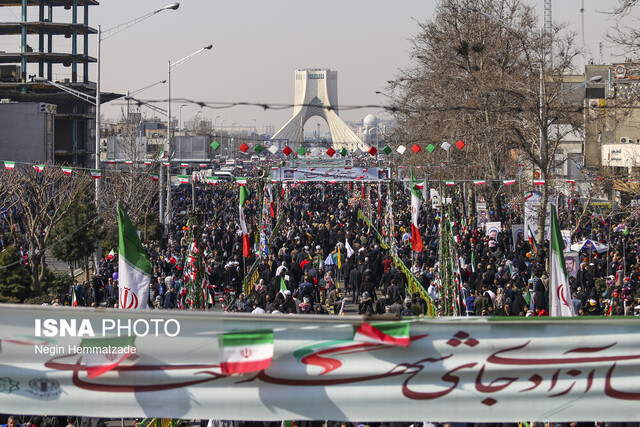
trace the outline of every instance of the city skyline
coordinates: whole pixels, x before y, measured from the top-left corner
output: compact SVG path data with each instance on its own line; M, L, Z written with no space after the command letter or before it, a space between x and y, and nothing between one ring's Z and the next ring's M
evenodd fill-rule
M409 64L410 37L418 32L418 23L432 18L436 1L405 0L391 6L382 0L342 2L333 0L301 8L295 0L278 0L267 3L250 1L250 6L240 2L183 0L178 10L163 12L102 42L101 91L127 94L167 78L169 60L173 63L205 46L213 44L213 49L203 52L172 72L171 83L172 115L178 119L180 109L183 124L197 115L225 127L237 126L254 127L262 133L267 125L279 129L291 116L292 108L266 109L254 106L236 106L229 108L211 108L217 103L293 104L294 78L296 69L325 68L337 71L339 77L338 96L341 117L346 121L359 122L368 114L385 117L383 108L358 108L367 105L383 106L388 99L374 92L384 91L388 80L392 80L399 69ZM89 24L96 28L101 24L103 31L171 3L167 0L109 0L89 8ZM598 12L610 11L618 0L585 0L585 41L590 52L587 57L599 61L598 42L605 42L604 63L621 62L623 58L611 56L612 49L603 38L609 24L607 15ZM553 5L553 21L568 23L581 40L581 0L555 1ZM141 100L162 101L154 105L167 109L167 83L158 85L136 96ZM116 120L126 108L126 101L121 99L102 106L103 117ZM327 130L326 122L314 117L305 126L305 132L313 131L320 122L322 132ZM4 8L0 12L0 21L16 20L14 8ZM541 24L543 0L530 2L536 6ZM89 43L90 55L95 56L95 36L91 36ZM95 81L95 65L90 65L89 80ZM2 43L0 50L15 50L15 46ZM197 102L208 104L201 108Z

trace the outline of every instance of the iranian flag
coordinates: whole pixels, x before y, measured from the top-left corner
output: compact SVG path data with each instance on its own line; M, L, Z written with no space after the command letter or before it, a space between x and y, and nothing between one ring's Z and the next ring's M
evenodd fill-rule
M15 168L15 162L9 161L4 161L5 169L10 170L16 169Z
M503 180L503 184L506 186L511 185L516 183L516 180Z
M354 341L361 342L394 346L409 347L410 343L410 327L409 323L403 322L395 322L391 323L386 323L374 324L364 323L356 328L354 325Z
M33 168L39 173L44 171L44 167L46 167L42 164L37 164L39 165L33 165Z
M221 363L220 365L222 373L226 375L239 374L260 371L269 367L273 358L274 348L274 333L270 330L265 330L261 331L246 331L222 334L219 338L219 342Z
M549 266L550 272L549 292L550 306L549 315L553 317L572 317L575 315L567 275L564 256L564 244L557 218L555 206L551 206L551 250Z
M108 253L108 255L106 257L107 260L113 260L115 256L115 253L113 249Z
M150 161L144 161L143 163L147 166L151 165L153 163Z
M123 336L121 337L89 338L83 338L81 343L83 350L83 361L86 367L88 377L92 379L112 370L135 352L134 341L136 336Z
M73 169L70 167L61 167L61 169L65 175L72 175Z
M181 185L182 184L189 184L189 176L187 175L178 175L177 177Z
M106 163L111 164L115 164L115 160L111 159L110 159L106 161L108 162Z
M102 174L101 170L91 169L90 172L93 179L101 179L101 174Z
M75 288L74 286L72 289L72 304L71 302L72 307L74 307L78 306L78 303Z
M482 185L486 184L486 181L484 180L475 180L473 181L474 185Z
M133 161L131 160L126 160L125 163L127 165L132 165L133 163Z
M250 191L246 185L241 185L240 189L239 200L239 218L242 231L243 251L243 256L247 259L250 255L250 242L248 230L246 224L244 212L244 205L248 199L250 195Z
M151 174L150 177L153 182L158 182L159 180L159 175L157 174Z
M281 292L284 296L285 293L288 289L285 282L283 277L281 277L280 286L280 294Z
M189 164L185 163L181 163L181 168L189 168Z
M207 176L206 178L208 185L217 185L219 177L215 177Z
M163 166L167 167L170 166L170 162L163 162L163 164L162 162Z
M241 186L246 186L248 181L246 177L236 177L236 183Z
M445 185L450 186L454 186L455 184L455 182L453 181L446 180L444 181Z
M423 248L423 244L418 227L418 218L420 206L421 205L422 193L415 181L415 177L412 170L411 175L411 238L412 250L418 252L422 252Z
M146 253L143 248L139 237L135 228L120 203L118 203L119 235L119 308L124 309L145 309L149 298L149 283L151 279L152 265Z
M534 185L539 186L545 185L545 180L535 180L533 181Z

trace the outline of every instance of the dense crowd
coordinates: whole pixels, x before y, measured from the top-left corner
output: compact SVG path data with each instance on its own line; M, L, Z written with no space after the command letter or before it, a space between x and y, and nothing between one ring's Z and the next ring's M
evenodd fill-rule
M365 194L358 182L321 186L311 184L294 185L284 194L276 194L286 220L257 264L258 279L249 293L243 287L243 279L256 258L243 259L241 233L238 223L238 188L234 183L198 188L197 204L202 213L202 235L198 237L199 256L203 257L205 277L216 297L215 303L224 305L224 310L259 313L339 314L348 304L360 313L401 317L426 315L429 297L438 306L443 286L438 277L441 212L425 200L420 213L420 229L424 248L420 253L412 252L410 242L410 212L408 188L399 188L394 205L395 239L398 257L411 271L427 293L410 292L407 278L393 261L390 251L384 249L375 231L357 217L358 208L370 213L375 226L381 231L387 203L386 184L379 196L376 184ZM548 241L536 251L520 234L515 242L511 227L522 222L519 212L503 211L501 232L488 236L476 216L465 216L453 209L450 215L454 220L453 233L458 237L457 252L460 259L458 301L461 315L490 316L548 316L549 273L548 268ZM573 239L589 238L607 243L610 251L603 254L584 252L577 274L569 279L577 315L631 315L639 304L637 297L640 284L640 237L612 230L617 218L610 218L609 223L590 220L580 223ZM187 224L187 211L192 202L190 188L176 193L175 216L165 238L158 242L144 242L153 266L148 304L150 308L176 309L188 306L184 273L193 239ZM114 306L117 302L117 262L103 258L99 273L91 281L73 284L79 304ZM259 230L261 200L257 200L257 191L252 186L252 196L245 210L252 231ZM231 292L237 296L222 303L221 298ZM348 257L347 242L355 253ZM562 217L566 223L571 212L565 212ZM64 298L70 302L71 291ZM277 218L269 218L273 226Z

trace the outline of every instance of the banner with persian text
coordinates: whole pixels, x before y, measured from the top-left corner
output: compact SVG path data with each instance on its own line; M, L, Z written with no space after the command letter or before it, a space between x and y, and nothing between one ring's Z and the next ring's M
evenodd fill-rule
M477 422L551 421L564 422L583 420L630 421L638 419L636 402L640 399L640 323L634 318L529 319L481 318L418 319L406 321L408 328L389 325L389 319L369 319L335 316L219 315L208 312L185 313L168 310L136 311L2 305L0 309L0 413L126 417L249 420L307 420ZM234 367L235 371L221 369L221 365Z
M385 181L390 179L390 169L353 167L285 167L283 168L271 168L270 180L275 181L306 182L326 182L331 183L335 182L364 181Z

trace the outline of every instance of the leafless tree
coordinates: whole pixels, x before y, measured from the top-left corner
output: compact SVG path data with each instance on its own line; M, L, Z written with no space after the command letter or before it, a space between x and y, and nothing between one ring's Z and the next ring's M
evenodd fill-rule
M4 209L9 208L15 208L16 213L14 217L15 221L20 221L26 233L24 237L29 247L29 258L32 269L32 291L39 292L41 283L44 279L46 272L45 267L46 250L49 244L52 230L73 204L84 198L88 192L92 192L92 182L87 173L75 170L72 176L65 175L59 167L52 164L46 164L40 173L31 165L16 165L15 170L4 170L0 172L0 193L5 196L0 198L0 207Z
M463 151L452 148L447 156L441 149L439 155L429 157L435 161L444 156L458 167L443 169L450 179L485 179L493 184L487 188L496 212L500 212L500 179L514 178L512 153L533 165L547 183L542 189L543 195L540 214L540 236L544 236L544 221L553 170L555 153L562 138L584 125L582 107L565 103L563 76L570 72L573 58L579 53L573 41L574 35L559 27L554 28L552 34L543 34L536 28L537 20L532 7L522 0L440 0L432 20L419 24L419 32L412 40L412 64L401 71L390 87L399 91L392 107L409 139L440 146L444 140L452 144L460 138L468 144ZM547 53L553 49L553 62Z

